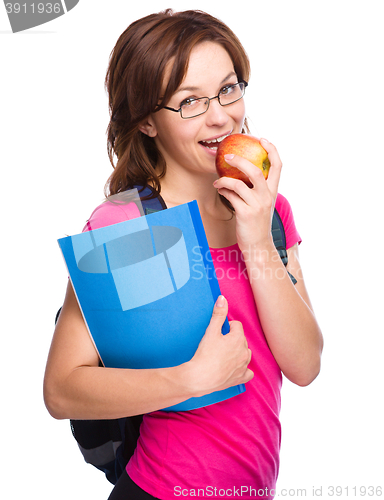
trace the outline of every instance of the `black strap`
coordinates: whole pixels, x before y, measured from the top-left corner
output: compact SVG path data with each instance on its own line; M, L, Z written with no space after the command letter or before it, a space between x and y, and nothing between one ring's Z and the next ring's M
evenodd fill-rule
M288 262L288 256L286 248L286 238L284 226L280 216L278 212L275 207L272 222L272 235L275 246L285 267L287 266ZM297 282L296 278L287 270L287 272L294 286Z
M288 257L286 249L286 240L284 226L282 222L281 218L275 207L272 222L272 226L271 230L274 243L277 250L284 265L286 266L288 262Z

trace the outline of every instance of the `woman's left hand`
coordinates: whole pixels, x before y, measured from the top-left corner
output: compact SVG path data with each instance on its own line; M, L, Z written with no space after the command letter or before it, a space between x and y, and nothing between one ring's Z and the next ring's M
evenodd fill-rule
M223 195L235 208L237 241L242 252L256 248L262 248L272 243L271 226L274 208L282 166L282 162L274 145L265 139L261 139L261 144L267 152L271 164L267 181L261 170L244 158L234 155L229 155L225 157L227 163L237 168L246 174L254 186L250 189L243 181L227 177L220 178L213 183L218 190L219 194Z

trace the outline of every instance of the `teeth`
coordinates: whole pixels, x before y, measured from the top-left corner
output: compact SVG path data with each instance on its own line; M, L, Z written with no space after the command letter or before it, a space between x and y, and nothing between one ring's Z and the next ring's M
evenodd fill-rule
M218 141L219 143L231 134L227 134L227 135L221 137L217 139L217 143Z
M226 134L228 135L225 135L216 139L208 141L202 141L209 144L212 143L219 143L231 134Z

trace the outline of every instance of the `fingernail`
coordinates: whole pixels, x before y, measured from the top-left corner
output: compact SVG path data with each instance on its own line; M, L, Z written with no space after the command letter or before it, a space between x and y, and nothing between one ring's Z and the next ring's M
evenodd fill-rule
M224 307L225 303L225 299L223 295L220 295L217 300L215 305L217 306L215 307Z
M233 159L235 155L233 154L225 154L224 156L225 160L231 160Z
M260 141L262 143L267 144L270 142L264 138L261 138Z

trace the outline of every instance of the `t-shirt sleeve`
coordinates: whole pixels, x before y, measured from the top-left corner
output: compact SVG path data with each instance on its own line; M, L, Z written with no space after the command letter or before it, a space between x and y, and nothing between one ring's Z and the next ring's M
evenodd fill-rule
M287 249L298 243L300 244L302 240L297 230L294 219L292 209L288 201L284 196L279 193L277 196L276 201L275 207L280 216L283 223L286 235L286 247Z
M140 217L140 212L136 204L133 202L124 205L122 204L118 205L109 201L106 201L97 207L93 212L83 229L84 232L104 227L118 223L135 218Z

